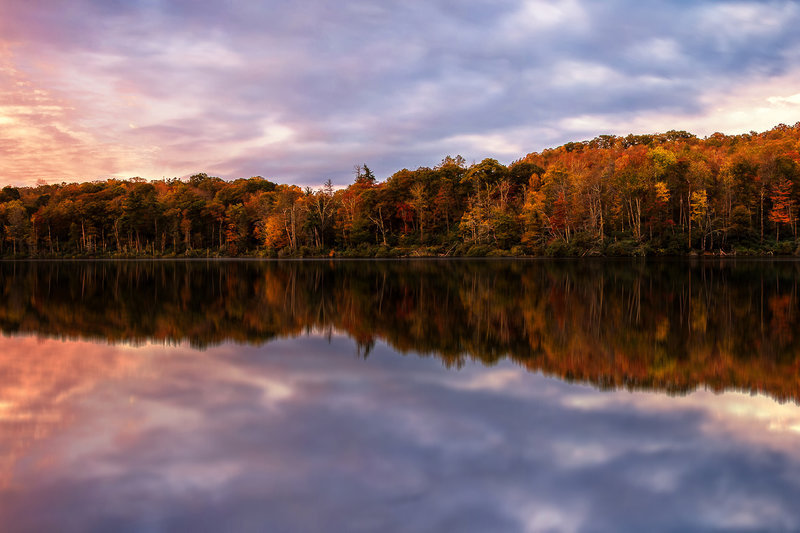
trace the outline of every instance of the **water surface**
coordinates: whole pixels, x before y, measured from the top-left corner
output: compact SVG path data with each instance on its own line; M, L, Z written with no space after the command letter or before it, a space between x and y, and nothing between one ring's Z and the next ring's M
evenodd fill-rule
M0 519L4 531L520 531L800 530L800 356L798 286L800 263L793 261L658 262L602 261L459 261L246 262L45 262L0 264Z

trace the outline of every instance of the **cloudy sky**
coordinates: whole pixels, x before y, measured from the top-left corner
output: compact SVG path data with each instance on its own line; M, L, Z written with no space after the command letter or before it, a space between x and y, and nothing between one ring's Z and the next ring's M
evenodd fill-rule
M316 185L331 177L338 185L351 182L353 165L367 162L381 179L401 168L435 165L446 154L461 154L469 161L492 156L507 164L529 152L606 133L621 134L685 129L701 135L761 130L800 119L800 2L517 0L340 1L54 0L0 0L0 185L140 176L151 179L203 172L228 178L261 175L277 181Z

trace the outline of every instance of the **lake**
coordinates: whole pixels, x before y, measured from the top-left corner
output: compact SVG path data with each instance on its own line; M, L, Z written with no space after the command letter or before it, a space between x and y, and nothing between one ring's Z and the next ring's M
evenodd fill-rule
M800 521L800 260L664 260L660 261L566 260L4 262L0 264L0 528L4 531L214 531L242 532L367 531L797 531Z

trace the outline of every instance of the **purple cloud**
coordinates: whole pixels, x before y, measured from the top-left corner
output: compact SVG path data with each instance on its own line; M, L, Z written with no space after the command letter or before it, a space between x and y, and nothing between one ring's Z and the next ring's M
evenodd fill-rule
M317 185L329 177L341 185L350 181L352 165L366 161L382 178L400 168L435 164L446 154L462 153L468 160L495 157L506 162L548 146L609 132L623 134L635 129L702 129L701 135L717 129L757 129L800 119L800 106L770 104L768 98L790 98L798 76L800 8L793 2L667 2L657 3L526 0L409 3L330 2L166 2L48 1L25 3L2 0L1 33L6 67L29 85L18 86L3 78L0 118L25 127L3 140L0 180L11 183L31 182L30 159L51 158L54 165L33 173L42 178L61 163L63 174L90 179L113 173L159 177L206 171L228 177L263 175L278 181ZM42 91L71 111L69 118L46 124L8 115L8 102L33 90ZM48 126L75 139L75 154L110 153L107 161L88 163L89 156L63 157L57 136L37 154L24 142L29 128L41 136ZM725 113L714 107L721 97L728 97ZM729 120L732 110L743 113L738 123ZM772 113L755 114L766 106Z

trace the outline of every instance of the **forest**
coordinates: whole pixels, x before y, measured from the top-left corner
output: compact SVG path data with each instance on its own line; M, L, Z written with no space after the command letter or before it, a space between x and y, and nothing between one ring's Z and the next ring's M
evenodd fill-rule
M607 135L530 154L506 166L490 158L469 165L462 156L448 156L433 168L402 169L380 182L366 164L355 166L353 183L341 189L328 180L318 189L277 183L261 177L225 180L202 173L183 179L146 180L139 178L56 184L40 182L34 187L4 187L0 192L0 258L109 257L388 257L443 256L631 256L708 254L731 255L800 254L797 225L800 196L800 122L793 126L779 125L767 132L736 135L713 134L703 139L684 131L622 137Z

